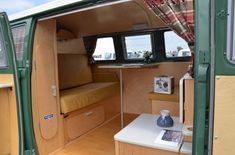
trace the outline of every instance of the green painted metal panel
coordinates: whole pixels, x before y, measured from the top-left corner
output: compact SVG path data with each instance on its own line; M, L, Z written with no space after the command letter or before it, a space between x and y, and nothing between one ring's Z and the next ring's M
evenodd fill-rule
M194 116L193 149L193 155L203 155L208 154L208 134L209 130L208 127L209 123L208 121L209 115L208 106L210 102L210 64L211 60L210 59L211 55L210 42L210 14L211 10L210 6L211 4L210 0L196 0L195 3L195 19L196 23L195 27L196 39L195 62L195 95Z
M23 56L23 60L17 63L18 64L17 69L19 73L19 82L21 86L20 88L22 100L23 106L22 104L22 108L23 114L22 115L23 119L22 124L24 127L23 134L24 132L24 152L35 154L36 151L37 153L36 141L35 141L32 116L31 92L31 72L32 64L31 59L32 61L32 56L33 40L36 22L36 20L32 18L27 19L19 21L12 23L11 24L12 27L20 25L25 25L26 27L26 31L25 35L23 48L24 52Z
M216 43L215 47L216 51L216 68L215 66L216 75L235 75L235 64L230 63L228 60L226 55L227 51L227 4L227 0L216 0L216 24L215 22L216 26Z

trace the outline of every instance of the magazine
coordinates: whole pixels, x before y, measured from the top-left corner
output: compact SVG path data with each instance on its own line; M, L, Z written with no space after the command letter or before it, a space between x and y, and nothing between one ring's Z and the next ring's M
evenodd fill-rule
M162 130L155 140L154 142L159 144L166 145L174 147L178 147L182 142L183 138L182 133L181 131L169 130L164 130L166 129Z

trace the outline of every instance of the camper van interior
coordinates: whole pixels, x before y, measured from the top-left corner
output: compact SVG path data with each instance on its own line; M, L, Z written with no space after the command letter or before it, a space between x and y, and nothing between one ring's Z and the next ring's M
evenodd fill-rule
M192 68L193 44L188 45L186 41L160 17L142 0L122 0L74 10L48 17L38 19L36 26L33 44L32 59L31 89L32 93L32 111L34 132L38 151L41 155L53 154L58 155L145 155L159 154L163 155L192 154L192 139L194 96L194 82ZM157 141L159 133L170 131L176 135L176 144L170 140L162 143ZM157 120L166 117L174 121L172 125L165 119L161 125Z
M81 10L77 10L63 14L39 20L36 27L33 51L32 90L33 121L38 151L42 154L70 155L75 154L86 155L113 155L129 155L133 151L139 151L149 155L158 152L162 154L169 154L190 153L192 137L184 136L185 152L178 147L172 149L162 146L157 149L145 147L155 144L145 144L145 138L138 142L138 138L134 138L135 128L131 132L129 125L136 118L147 117L150 121L153 114L160 115L160 110L169 110L171 115L175 119L175 123L182 132L183 126L192 126L193 108L193 78L185 80L182 93L189 93L186 95L182 94L184 103L183 112L180 116L180 79L187 73L190 63L191 54L187 43L177 35L148 8L144 1L136 0L107 4ZM163 76L174 76L173 91L172 95L154 93L154 77ZM144 63L144 55L146 51L152 52L151 63ZM148 130L157 126L155 119L152 127L143 125L141 130ZM124 130L129 131L129 137L124 137ZM141 142L146 145L133 145ZM138 133L142 135L151 133ZM180 122L179 116L183 117Z

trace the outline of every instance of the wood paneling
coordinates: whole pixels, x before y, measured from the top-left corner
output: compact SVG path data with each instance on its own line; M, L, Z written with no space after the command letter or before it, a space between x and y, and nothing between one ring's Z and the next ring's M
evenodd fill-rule
M10 109L8 91L7 89L0 89L0 122L1 126L0 137L0 154L7 155L5 154L10 154L10 118Z
M79 39L73 39L67 40L57 41L57 45L58 53L61 54L86 54L86 51L84 46L83 39L81 38L77 38Z
M149 148L141 146L129 144L121 142L115 142L116 152L116 154L114 155L156 155L154 154L159 155L179 155L179 153L171 152L163 150Z
M148 7L140 0L131 1L119 4L102 7L86 11L71 14L57 18L58 23L58 27L65 28L70 30L78 36L85 36L101 34L116 32L130 31L134 30L134 25L139 24L145 24L147 28L166 27L166 25L150 11Z
M184 105L185 113L184 120L184 124L193 126L193 122L194 106L194 79L186 79L185 82L185 101Z
M34 128L36 140L39 151L41 155L45 155L50 153L63 146L63 127L62 116L60 116L59 94L58 89L58 76L57 61L56 36L56 20L49 20L49 21L38 22L36 29L33 51L33 58L32 81L32 99Z
M6 74L4 75L0 74L0 83L11 83L12 85L12 89L8 88L0 89L0 138L0 154L3 155L11 154L12 155L18 155L19 151L19 143L18 126L18 122L17 109L15 91L14 84L13 75Z
M170 62L168 63L163 63L159 64L156 68L128 69L123 69L123 74L124 96L124 112L127 113L141 114L142 113L151 113L152 111L151 101L148 98L148 96L149 92L153 91L153 83L154 77L161 75L165 75L174 76L175 78L175 84L177 89L178 87L179 79L187 72L188 64L190 63L182 63ZM93 68L94 72L115 72L119 75L119 70L109 69L103 69Z
M214 138L213 155L234 155L235 153L234 145L235 133L234 131L235 127L235 92L235 76L220 76L222 77L217 77L216 81L215 92L215 102L214 123Z
M163 110L168 110L170 111L170 115L173 116L179 116L179 102L163 101L153 100L152 103L152 114L155 114L160 115L160 111Z
M168 101L175 102L179 102L179 89L180 88L176 87L175 86L173 94L163 94L152 92L149 93L148 96L149 99L152 100Z
M35 64L34 71L34 78L36 87L35 98L36 103L37 101L38 112L39 116L40 132L43 138L48 139L53 138L56 134L58 130L58 122L57 105L58 101L56 97L52 94L56 89L52 91L53 87L58 87L56 84L56 67L55 60L56 56L55 51L56 51L55 42L55 35L56 31L55 26L55 21L49 21L38 23L36 31L36 37L34 49L35 49L34 54L34 66ZM51 118L46 119L47 116L51 116Z

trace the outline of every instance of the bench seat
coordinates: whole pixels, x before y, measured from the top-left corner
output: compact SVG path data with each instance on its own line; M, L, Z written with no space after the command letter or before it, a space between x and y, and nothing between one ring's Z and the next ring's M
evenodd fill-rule
M91 83L77 87L64 90L60 92L61 110L62 113L65 114L73 111L78 110L87 106L98 102L104 99L116 94L119 90L119 83L117 82L93 82L95 83Z

